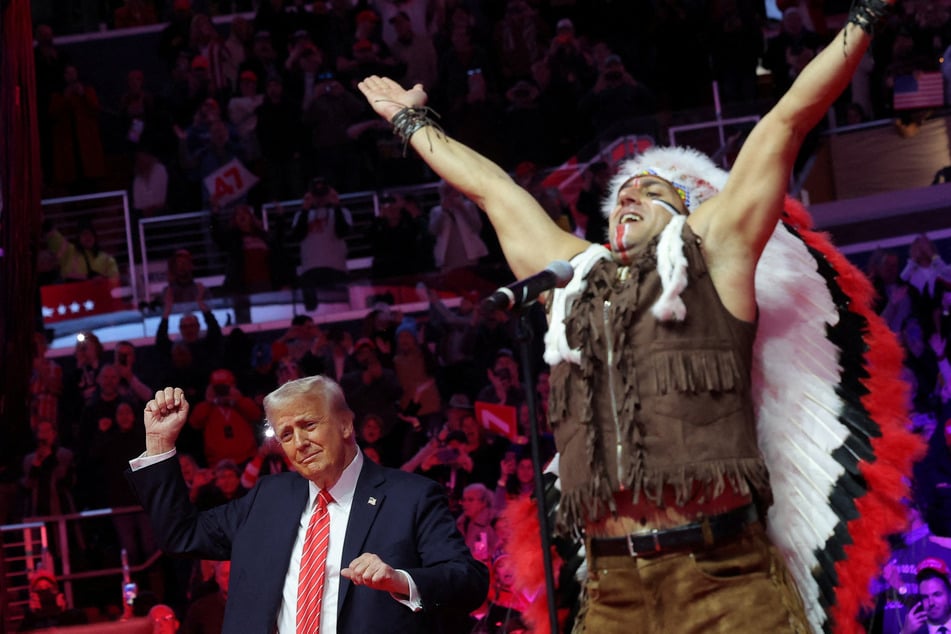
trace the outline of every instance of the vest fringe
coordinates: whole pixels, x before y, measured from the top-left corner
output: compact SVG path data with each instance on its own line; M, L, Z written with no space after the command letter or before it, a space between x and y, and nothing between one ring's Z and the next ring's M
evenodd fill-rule
M666 487L673 487L676 504L681 505L691 500L702 503L714 498L723 493L727 484L741 495L748 495L752 489L762 490L769 486L768 473L759 459L739 459L737 460L692 464L682 468L673 470L655 469L644 469L641 475L643 486L633 489L633 501L637 504L641 492L653 503L663 505L663 493Z
M737 388L741 379L741 367L735 353L730 350L669 350L653 355L651 364L654 377L657 383L657 392L663 394L681 392L704 392L729 391Z

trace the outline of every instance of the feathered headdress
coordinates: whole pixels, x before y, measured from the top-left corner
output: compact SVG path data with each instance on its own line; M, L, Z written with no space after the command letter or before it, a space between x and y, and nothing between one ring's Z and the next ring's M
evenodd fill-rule
M862 633L857 615L869 601L869 583L888 557L887 535L903 530L907 522L903 500L913 461L925 451L922 441L905 429L907 385L900 379L903 352L892 332L870 307L874 291L868 281L824 236L811 230L811 218L799 202L786 198L783 215L759 261L754 279L759 317L753 362L753 393L759 445L769 469L774 501L767 518L768 534L784 556L803 599L814 632ZM649 150L622 165L604 209L612 208L620 186L637 174L653 173L675 184L690 210L718 192L728 175L697 151L680 149ZM611 254L598 246L576 259L573 283L553 298L552 329L546 337L546 362L580 362L580 351L570 349L554 319L569 312L571 303L583 289L586 274L596 260ZM681 245L664 245L664 235L658 246L658 268L665 267L663 297L652 309L658 318L677 318Z

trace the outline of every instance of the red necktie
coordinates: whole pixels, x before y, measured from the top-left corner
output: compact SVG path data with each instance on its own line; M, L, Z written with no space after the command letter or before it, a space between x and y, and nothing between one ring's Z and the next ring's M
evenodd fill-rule
M328 492L322 490L318 495L305 537L298 582L297 628L297 634L319 634L320 612L325 575L325 570L329 546L330 530L330 520L326 505L333 500Z

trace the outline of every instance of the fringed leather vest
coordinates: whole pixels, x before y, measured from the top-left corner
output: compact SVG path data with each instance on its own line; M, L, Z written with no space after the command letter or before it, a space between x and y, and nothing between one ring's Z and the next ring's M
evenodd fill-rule
M630 268L609 260L597 260L587 275L585 288L571 306L564 326L568 345L581 350L581 363L562 362L552 367L549 415L560 457L559 469L562 491L558 522L559 533L579 533L587 521L597 520L613 509L613 493L627 489L635 503L643 497L660 506L665 490L673 490L678 504L718 496L727 485L744 495L753 487L769 498L768 474L757 444L751 389L750 371L756 324L735 319L722 304L706 268L698 239L686 225L683 234L689 281L682 295L688 312L683 322L657 320L649 311L662 289L656 269L656 240Z

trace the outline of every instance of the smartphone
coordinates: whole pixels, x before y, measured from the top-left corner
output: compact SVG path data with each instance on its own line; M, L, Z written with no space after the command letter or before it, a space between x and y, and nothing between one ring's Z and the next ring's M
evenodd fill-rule
M459 453L457 449L451 448L445 448L437 451L437 459L442 463L449 463L455 461L459 457Z

